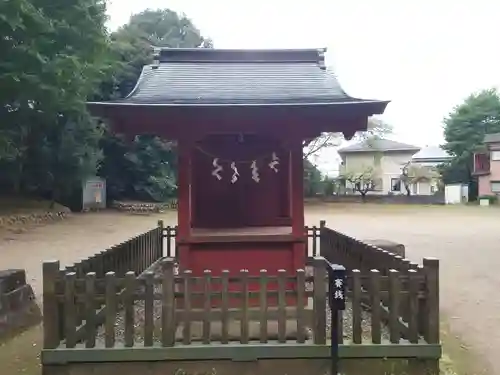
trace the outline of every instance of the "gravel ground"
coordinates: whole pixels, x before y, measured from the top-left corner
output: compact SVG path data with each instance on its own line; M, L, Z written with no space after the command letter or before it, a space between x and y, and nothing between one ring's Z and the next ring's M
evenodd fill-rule
M144 301L136 301L135 306L134 326L135 328L135 343L143 343L145 306ZM343 313L343 332L344 340L348 342L352 339L352 306L349 300L346 304L346 309ZM117 313L115 327L115 338L117 342L124 342L125 318L123 309ZM362 311L362 337L363 341L371 341L371 318L370 313L366 311ZM161 321L161 301L155 300L153 304L154 321L157 322ZM327 303L326 313L327 321L327 337L330 337L331 323L330 309ZM104 326L99 326L97 334L97 338L98 342L103 342L105 337ZM389 339L389 332L386 326L382 326L382 339ZM158 266L151 269L156 276L161 276L161 268ZM154 341L159 342L161 338L157 329L154 333ZM161 285L155 285L155 293L161 293ZM305 274L312 276L312 269L308 269ZM306 285L306 290L312 290L312 285Z

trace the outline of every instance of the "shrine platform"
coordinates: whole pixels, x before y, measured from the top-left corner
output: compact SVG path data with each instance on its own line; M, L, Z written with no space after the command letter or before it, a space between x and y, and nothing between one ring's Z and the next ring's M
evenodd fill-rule
M292 226L254 226L256 227L232 228L219 228L215 229L207 228L192 228L191 230L190 237L188 241L194 243L198 242L202 243L219 242L274 242L293 241L292 230Z

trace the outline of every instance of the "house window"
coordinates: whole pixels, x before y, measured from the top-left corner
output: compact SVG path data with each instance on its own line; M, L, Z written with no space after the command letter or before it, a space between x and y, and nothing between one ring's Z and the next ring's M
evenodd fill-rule
M494 161L499 161L500 159L500 151L492 151L491 154L491 160Z
M500 193L500 181L492 181L491 184L491 191L494 193Z
M401 180L398 178L392 178L391 181L391 191L394 192L400 192L401 190Z

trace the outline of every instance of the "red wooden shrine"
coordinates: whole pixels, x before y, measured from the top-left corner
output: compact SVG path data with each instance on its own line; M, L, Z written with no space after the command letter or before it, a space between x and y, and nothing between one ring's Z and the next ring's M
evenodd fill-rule
M303 183L303 144L324 132L342 132L349 138L357 131L366 130L368 116L381 114L387 105L386 101L356 99L346 95L335 78L324 66L324 50L228 50L206 49L161 49L153 65L145 66L135 88L129 96L119 101L89 103L89 107L94 114L107 118L116 132L128 134L152 133L178 142L178 254L180 269L192 269L194 276L202 276L204 269L210 269L215 277L225 268L235 275L246 268L252 276L264 269L274 276L280 268L291 272L305 267L307 238L304 229Z

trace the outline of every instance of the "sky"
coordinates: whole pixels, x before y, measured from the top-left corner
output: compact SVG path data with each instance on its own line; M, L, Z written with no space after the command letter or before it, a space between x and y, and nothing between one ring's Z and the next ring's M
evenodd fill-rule
M421 146L443 143L442 122L444 117L471 93L486 88L500 86L500 51L498 38L500 34L500 0L490 0L288 0L110 0L108 6L109 28L113 30L127 22L131 14L147 9L169 8L186 14L200 30L203 36L213 39L215 48L310 48L327 47L326 64L332 68L346 92L353 97L392 100L382 118L394 127L393 139ZM328 150L317 160L320 164L334 157Z

